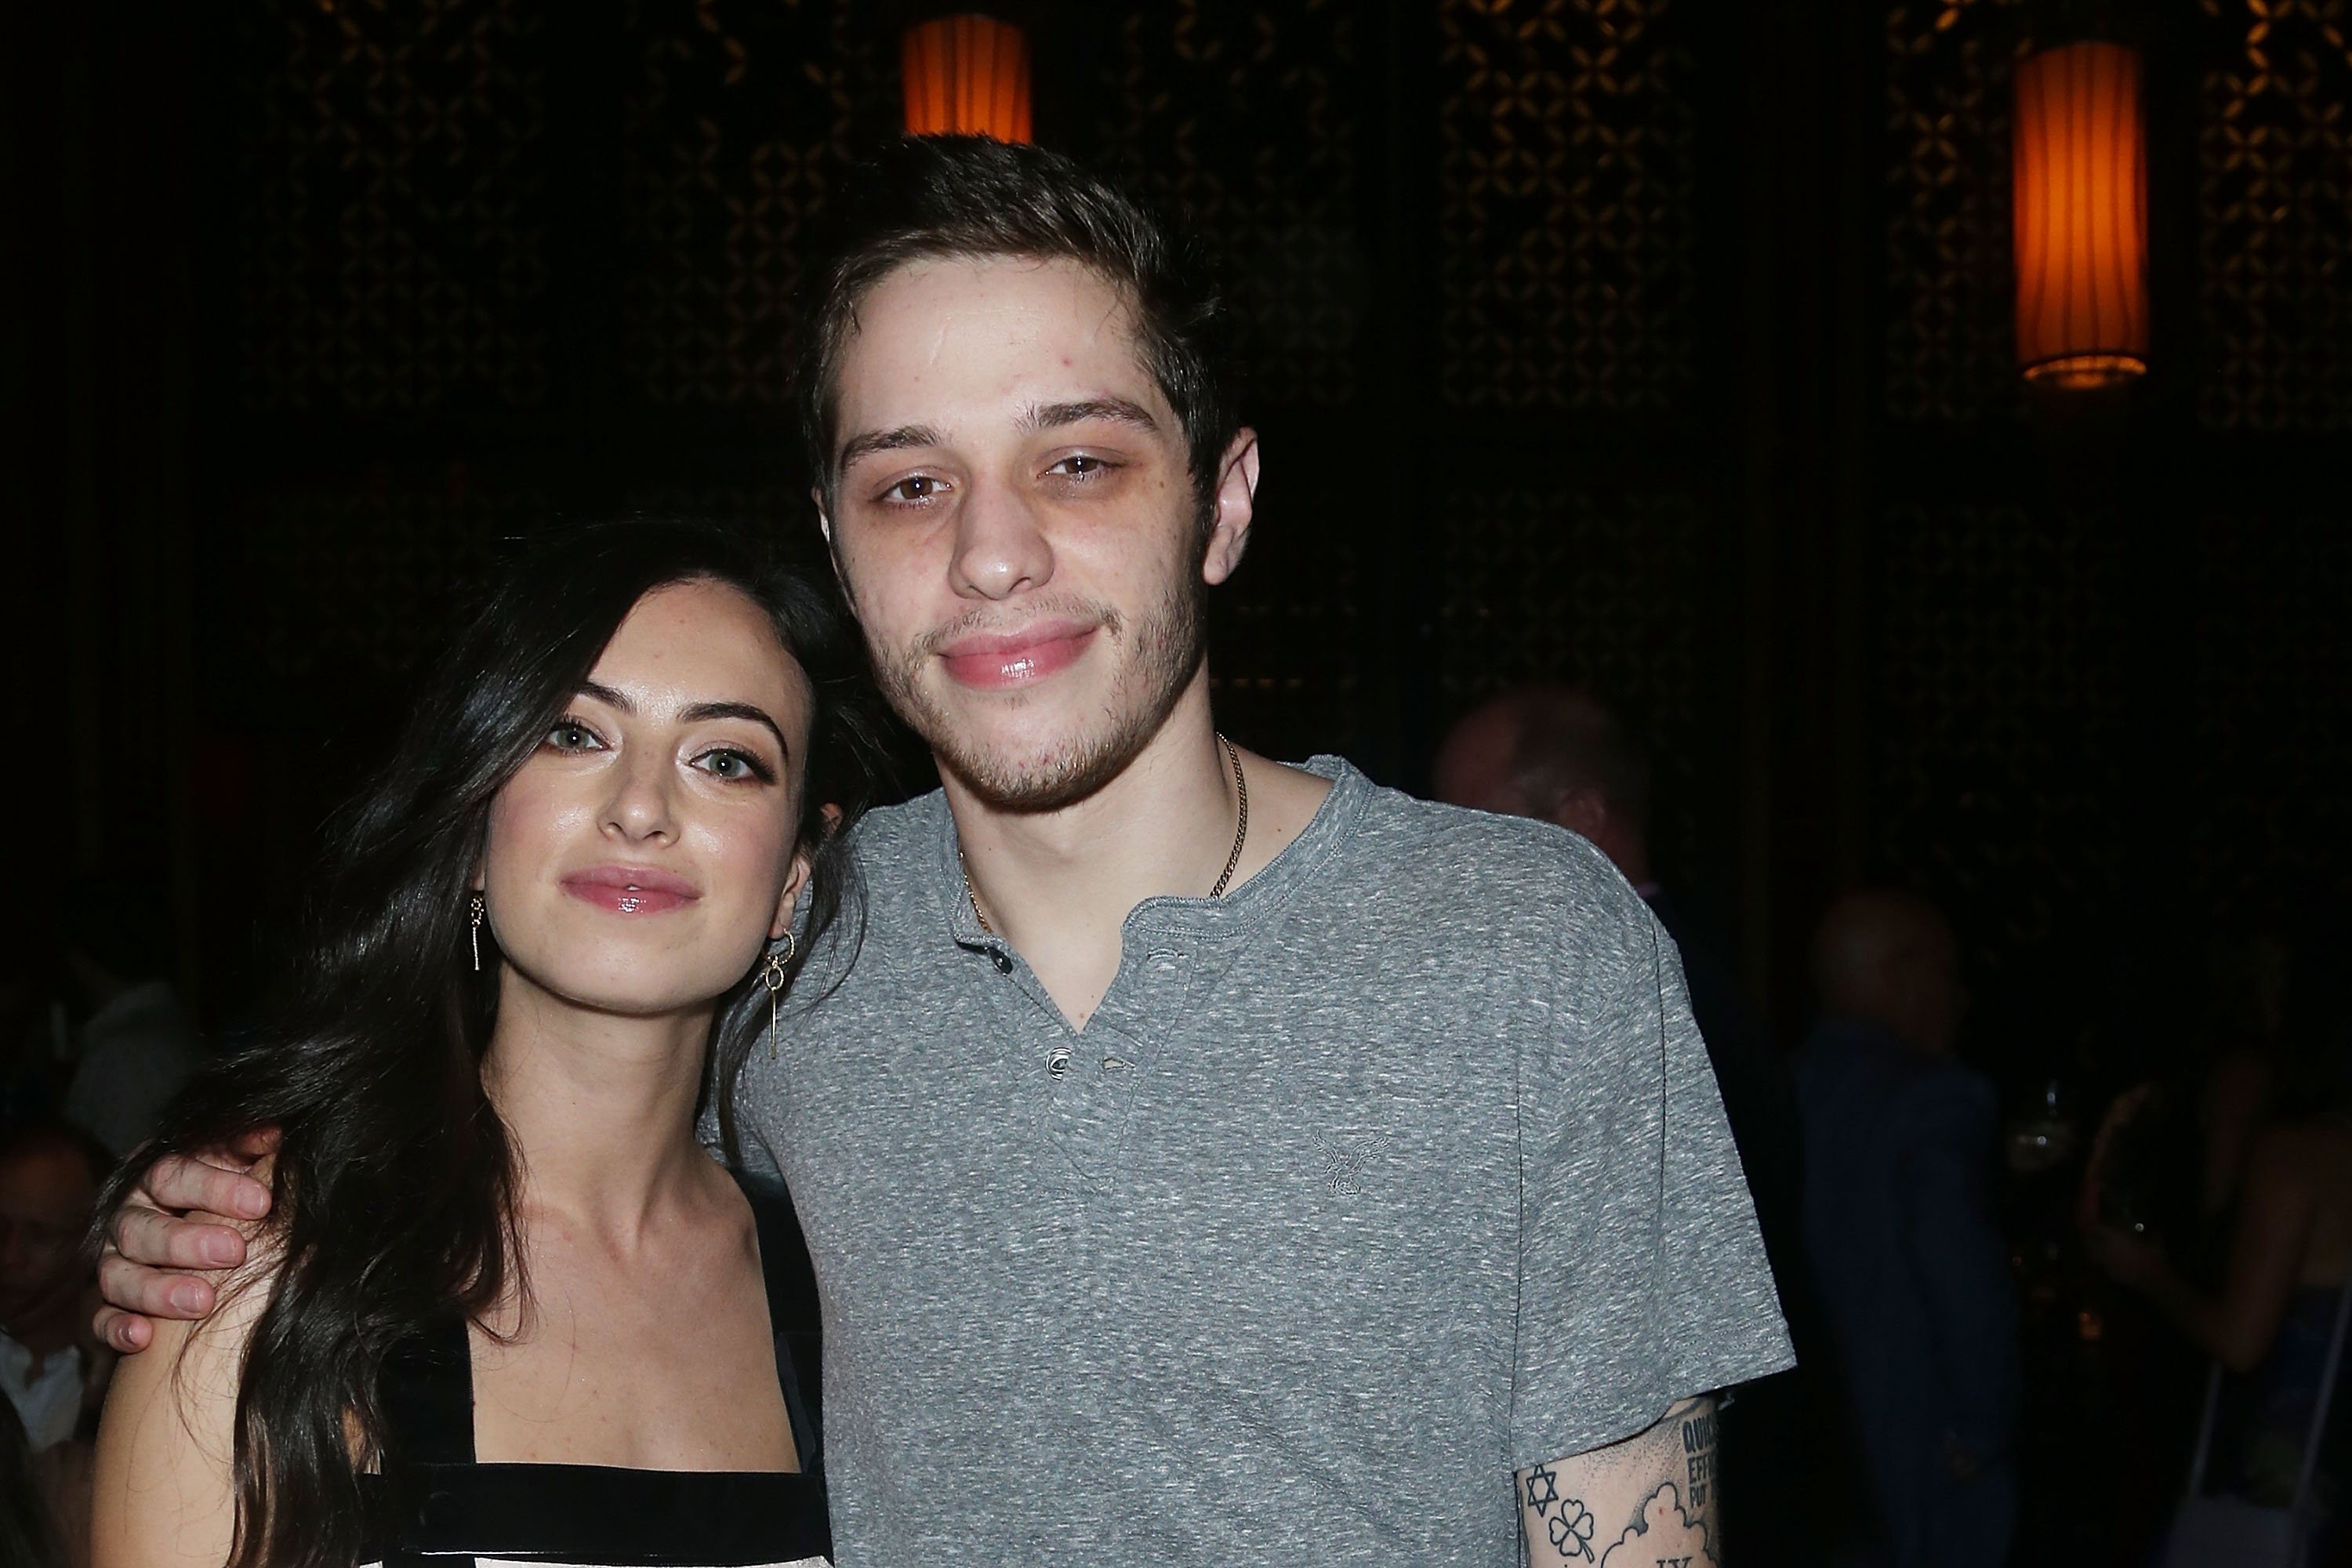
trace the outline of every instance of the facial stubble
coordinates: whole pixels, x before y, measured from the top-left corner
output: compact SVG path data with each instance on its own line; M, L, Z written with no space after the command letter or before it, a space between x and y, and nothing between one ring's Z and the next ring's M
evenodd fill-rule
M920 679L949 634L934 633L905 650L873 649L878 683L891 706L928 744L940 768L992 809L1019 813L1047 813L1086 799L1121 773L1155 737L1202 665L1205 642L1206 591L1197 570L1177 575L1159 602L1131 624L1110 606L1090 602L1068 605L1097 623L1097 636L1125 651L1097 723L1059 739L1047 755L1024 763L991 752L963 728Z

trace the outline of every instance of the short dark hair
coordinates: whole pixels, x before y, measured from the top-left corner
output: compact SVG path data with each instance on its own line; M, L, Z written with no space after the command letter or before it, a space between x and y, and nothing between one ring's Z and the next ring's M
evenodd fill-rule
M1003 257L1072 260L1091 268L1126 295L1138 321L1138 353L1181 424L1196 497L1205 519L1214 493L1219 462L1239 423L1226 304L1208 252L1190 228L1163 217L1133 191L1056 152L976 136L903 137L850 172L829 210L829 252L809 273L802 301L794 383L801 433L813 475L830 510L837 438L836 380L861 300L887 275L909 261Z
M117 1167L117 1158L99 1139L79 1126L58 1118L44 1116L14 1124L0 1131L0 1167L29 1154L64 1152L80 1160L87 1168L93 1199Z
M1597 789L1613 809L1638 829L1647 827L1651 811L1652 771L1647 750L1617 714L1589 693L1570 688L1545 686L1528 689L1518 695L1518 725L1511 761L1517 782L1530 799L1547 809L1563 795L1580 789Z

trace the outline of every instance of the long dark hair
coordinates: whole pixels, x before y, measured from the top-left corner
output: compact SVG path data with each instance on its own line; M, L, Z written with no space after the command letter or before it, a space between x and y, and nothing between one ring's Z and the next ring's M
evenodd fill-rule
M278 1265L241 1373L235 1423L236 1568L343 1568L359 1561L364 1522L359 1471L383 1453L379 1374L386 1350L450 1315L477 1319L520 1282L514 1149L479 1080L497 1006L495 963L474 973L469 952L468 895L494 797L559 719L623 619L649 590L705 579L738 588L763 607L813 687L814 713L799 827L814 865L793 970L836 921L849 933L859 905L843 838L869 797L877 747L862 657L831 587L787 569L751 542L697 522L633 521L562 531L527 547L500 572L469 627L446 650L396 750L331 827L307 911L307 939L277 1019L254 1043L205 1072L171 1108L161 1133L110 1184L103 1214L163 1154L198 1152L268 1126L281 1130L267 1247ZM719 1003L713 1024L711 1087L730 1158L737 1153L730 1090L769 1010L750 973Z

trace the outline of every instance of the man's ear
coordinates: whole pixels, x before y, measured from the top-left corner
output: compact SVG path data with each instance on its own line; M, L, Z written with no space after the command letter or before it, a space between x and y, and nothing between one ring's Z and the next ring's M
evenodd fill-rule
M1254 500L1260 475L1259 440L1254 429L1244 427L1238 431L1221 459L1217 483L1213 500L1214 518L1202 564L1203 580L1212 586L1223 583L1236 570L1245 551L1254 512Z

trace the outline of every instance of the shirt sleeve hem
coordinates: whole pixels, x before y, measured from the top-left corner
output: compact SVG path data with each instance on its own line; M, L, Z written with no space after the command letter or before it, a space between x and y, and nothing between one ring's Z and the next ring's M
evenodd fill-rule
M1786 1371L1796 1366L1796 1359L1785 1341L1767 1354L1695 1368L1666 1386L1681 1392L1625 1396L1602 1412L1586 1411L1580 1421L1558 1424L1519 1423L1512 1441L1510 1468L1513 1474L1562 1458L1574 1458L1637 1436L1655 1425L1675 1404Z

